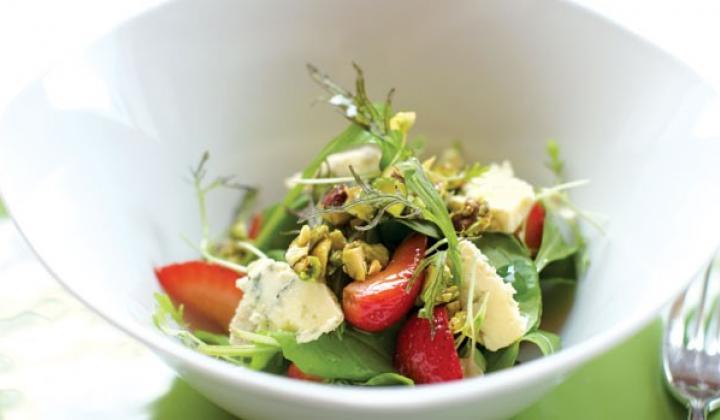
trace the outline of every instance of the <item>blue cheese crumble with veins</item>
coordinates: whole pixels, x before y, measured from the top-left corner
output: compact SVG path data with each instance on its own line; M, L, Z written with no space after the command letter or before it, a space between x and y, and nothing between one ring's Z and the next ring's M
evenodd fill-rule
M234 331L284 331L295 332L297 343L305 343L318 339L322 334L335 330L344 320L343 312L334 294L324 283L301 280L288 264L264 258L256 261L248 265L248 274L237 281L237 286L244 294L230 325L230 344L243 344L247 342Z

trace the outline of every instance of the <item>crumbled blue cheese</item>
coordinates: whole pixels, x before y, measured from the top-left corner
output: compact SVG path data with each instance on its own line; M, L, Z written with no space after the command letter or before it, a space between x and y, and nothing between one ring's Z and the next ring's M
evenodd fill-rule
M522 225L535 201L535 195L532 186L526 182L514 176L513 170L509 162L505 161L501 164L492 164L489 169L480 176L470 179L463 187L461 193L468 198L487 203L490 213L490 225L488 230L509 233L514 233Z
M274 261L269 259L261 259L249 264L247 275L237 281L237 286L244 293L230 326L230 341L234 344L241 344L246 341L233 332L237 330L253 332L258 331L285 331L294 332L298 343L310 342L318 338L323 334L334 330L342 323L344 318L342 310L333 292L323 283L306 281L302 281L287 263Z
M486 299L485 316L476 339L489 350L494 351L512 344L523 336L527 329L527 319L521 315L518 304L513 297L516 292L512 285L505 283L490 264L486 256L471 242L467 240L462 240L459 245L463 277L464 281L461 292L463 308L467 310L469 304L470 282L474 282L474 287L472 300L475 311L479 310L480 301Z
M349 168L351 164L355 173L361 176L375 174L380 171L380 162L382 155L380 148L376 145L369 144L329 155L326 160L321 169L321 174L338 177L353 176Z

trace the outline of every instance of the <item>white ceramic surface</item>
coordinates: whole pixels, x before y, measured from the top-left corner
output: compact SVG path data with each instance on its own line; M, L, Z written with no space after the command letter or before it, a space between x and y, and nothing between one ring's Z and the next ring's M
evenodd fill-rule
M498 418L513 414L543 394L569 371L640 328L706 259L720 232L720 139L700 138L692 131L715 94L691 72L659 51L602 20L563 2L464 0L447 4L431 1L226 1L170 3L128 23L79 56L68 58L22 92L3 115L0 124L0 189L16 222L47 267L80 299L154 350L211 400L246 418ZM353 59L365 66L371 93L378 96L394 85L399 108L418 111L417 133L425 134L435 149L461 138L475 159L512 158L520 175L541 183L550 179L542 164L544 143L553 137L561 143L571 177L591 178L593 184L573 194L578 204L608 216L607 235L593 239L591 270L580 286L563 335L566 349L554 356L482 378L414 389L358 389L322 386L244 370L196 354L156 331L151 324L152 292L157 291L152 266L195 256L179 236L199 237L196 209L186 170L208 148L214 173L237 173L241 181L262 185L265 203L280 196L282 178L296 170L344 125L326 106L309 106L319 92L305 74L304 62L312 61L349 84ZM217 232L226 223L237 196L222 193L210 202Z

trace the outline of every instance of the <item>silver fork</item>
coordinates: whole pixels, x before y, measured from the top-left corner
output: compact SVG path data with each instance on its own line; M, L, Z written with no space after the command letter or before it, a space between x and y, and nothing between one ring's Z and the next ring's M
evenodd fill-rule
M666 325L663 340L663 369L667 386L672 395L687 406L689 413L688 419L695 420L706 419L709 412L714 410L720 406L720 250L715 255L700 278L693 281L688 288L672 305L667 316Z

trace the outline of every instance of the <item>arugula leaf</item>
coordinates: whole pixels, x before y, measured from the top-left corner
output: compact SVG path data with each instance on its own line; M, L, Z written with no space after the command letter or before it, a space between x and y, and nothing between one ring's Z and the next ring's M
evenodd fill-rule
M551 170L555 176L556 180L556 183L562 183L564 176L563 172L564 170L564 161L560 157L560 149L558 143L554 140L550 140L547 144L546 149L549 159L545 164L547 168Z
M195 336L201 340L206 344L217 345L230 345L229 341L229 337L226 335L218 334L202 330L195 330L193 332Z
M507 347L494 352L486 350L484 354L487 365L487 372L492 372L508 368L515 365L519 354L520 344L526 342L536 345L544 356L552 354L560 350L561 346L560 337L555 334L541 330L536 330L525 335L518 341Z
M565 239L554 218L548 214L545 219L544 223L542 241L535 260L538 272L542 271L549 263L563 259L578 252L578 246L573 244L569 244Z
M535 328L539 325L542 311L542 301L538 275L536 270L533 264L527 260L521 259L515 259L509 264L497 269L498 275L500 275L506 283L511 283L516 292L513 298L518 302L520 313L527 318L529 331Z
M426 220L414 219L397 219L397 222L402 224L415 231L424 235L432 238L439 239L443 237L443 235L438 226L431 222Z
M525 335L520 341L532 343L538 347L543 355L550 355L560 350L561 346L561 341L559 336L553 333L541 330L536 330Z
M462 285L461 261L458 247L459 241L457 234L445 204L438 192L427 177L423 168L419 161L414 157L406 161L400 163L396 166L401 171L408 190L417 195L421 201L424 207L421 207L421 216L426 220L435 224L440 230L448 242L447 254L453 279L456 285Z
M367 381L361 384L365 386L386 386L401 385L410 386L414 385L414 381L408 377L395 373L385 373L374 376Z
M506 283L510 283L516 291L514 298L518 303L521 314L528 319L528 330L532 330L539 324L542 310L542 299L537 270L526 248L512 235L494 233L484 235L474 242L484 255L488 257L490 263Z
M519 341L507 347L494 352L490 351L486 351L484 355L486 362L486 372L490 373L515 366L519 352Z
M226 343L222 336L201 331L199 336L188 330L188 325L183 318L183 305L176 307L166 294L154 293L157 305L153 317L153 321L157 328L167 335L177 338L186 346L204 354L222 359L231 363L245 366L257 370L263 370L280 350L275 346L256 344L231 345Z
M323 335L315 341L300 344L296 342L294 333L285 332L274 332L269 334L279 342L284 357L297 365L299 369L308 374L315 375L330 379L345 379L353 381L367 381L380 374L394 372L392 365L392 349L387 345L391 342L386 335L364 333L351 329L347 329L342 336L333 332Z
M561 278L574 283L578 278L577 264L576 263L577 254L573 254L563 259L556 261L554 261L547 265L540 273L540 279L542 283L545 283L551 279Z
M515 236L501 233L485 233L479 238L474 241L475 245L480 249L483 254L487 256L491 264L496 268L504 266L509 264L516 259L525 259L530 260L530 255L527 247L518 240Z

